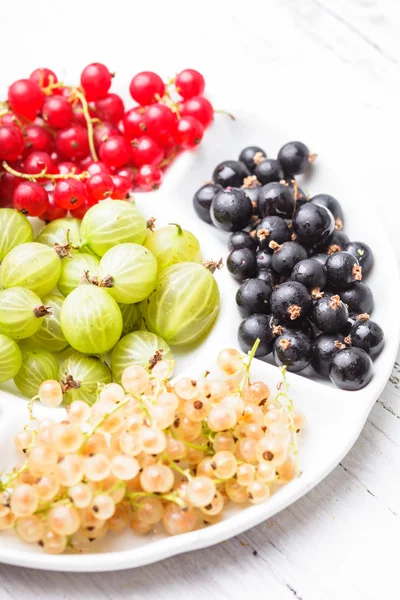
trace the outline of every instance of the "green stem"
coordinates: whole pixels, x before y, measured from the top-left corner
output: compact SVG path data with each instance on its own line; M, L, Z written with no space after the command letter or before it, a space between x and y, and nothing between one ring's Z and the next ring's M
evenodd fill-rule
M123 401L119 404L114 407L110 412L104 414L102 417L92 429L84 435L84 439L80 447L76 453L81 453L88 440L106 420L110 416L119 410L130 402L130 399L128 399Z
M170 223L168 224L176 227L177 227L178 231L178 235L182 235L183 233L183 231L180 225L176 223Z
M46 172L47 168L45 167L40 173L36 174L28 174L20 172L14 169L5 161L3 161L2 166L6 171L13 175L22 179L26 179L30 181L36 181L40 179L58 180L63 179L75 179L80 180L85 179L89 177L89 173L85 171L79 174L72 173L64 174L51 174Z
M249 373L252 361L255 356L257 350L261 339L257 338L253 345L251 350L248 355L244 357L243 362L245 364L246 370L245 374L240 384L238 389L239 395L241 395L245 386L248 381L249 377Z

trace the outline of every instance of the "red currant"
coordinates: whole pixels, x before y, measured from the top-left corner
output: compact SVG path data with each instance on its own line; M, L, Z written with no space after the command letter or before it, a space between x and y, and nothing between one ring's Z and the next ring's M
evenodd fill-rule
M58 132L56 138L56 147L60 154L68 158L83 159L89 152L89 146L87 132L84 128L78 125L71 125L71 126Z
M112 79L112 75L106 66L100 63L93 63L84 68L81 74L81 83L88 101L94 101L105 96L110 88Z
M58 166L58 172L63 175L66 175L71 173L75 174L79 174L82 173L82 169L77 164L72 162L65 161L63 162L58 163L57 168Z
M204 78L201 73L195 70L191 69L185 69L177 75L175 82L176 89L182 98L186 99L190 98L194 96L200 95L204 92L205 84Z
M40 215L41 220L48 222L54 221L54 220L66 217L67 216L68 210L64 208L58 206L55 201L53 192L48 192L48 208L44 213Z
M24 149L24 138L19 128L14 125L2 125L0 128L0 160L10 161L11 162L17 159Z
M144 121L148 135L152 137L163 144L163 143L174 130L176 126L177 118L170 108L157 102L156 104L150 105L145 112L144 117Z
M114 190L112 194L113 199L126 199L129 195L129 193L132 189L132 184L130 180L122 176L118 175L112 175L112 179L114 186Z
M96 109L97 117L103 121L107 121L116 125L123 118L124 112L124 104L120 96L114 93L108 93L105 97L100 99L96 101Z
M147 135L143 135L132 142L132 159L134 164L139 167L143 165L150 164L158 165L162 161L164 153L162 149L157 142Z
M94 128L93 134L95 146L96 150L98 151L102 143L110 138L114 136L119 136L122 134L117 127L113 123L107 122L102 122L104 123L97 124Z
M87 123L86 118L84 114L83 109L81 105L79 105L74 108L73 109L73 115L72 119L73 123L79 124L80 125L85 128L87 128ZM96 116L96 112L89 104L88 109L88 110L90 117L95 118Z
M56 165L49 154L45 152L36 151L29 154L26 158L24 164L24 172L28 174L37 175L44 171L49 174L56 173L57 169ZM42 178L42 182L47 180Z
M43 102L43 94L38 84L30 79L22 79L13 83L8 90L8 101L13 111L29 120L34 120L38 111L41 107Z
M101 160L109 167L120 167L126 164L131 159L131 147L128 141L123 136L119 135L120 136L114 136L105 141L101 144L99 152Z
M136 177L136 181L137 185L141 190L146 191L153 191L159 188L162 180L162 171L157 166L153 165L142 165L138 171Z
M144 114L146 109L140 106L141 107L135 107L126 112L123 118L123 122L124 136L130 141L137 137L141 136L146 129L146 126L144 122Z
M10 112L5 114L0 118L0 124L3 125L15 125L16 123L16 118L14 114Z
M54 199L57 206L70 210L71 209L77 208L85 202L86 194L85 185L79 180L70 178L72 179L65 179L57 181L54 191Z
M133 99L141 105L147 105L157 101L156 95L163 96L165 89L165 85L160 77L155 72L145 71L134 76L130 84L130 93Z
M38 68L33 71L29 77L30 80L36 83L41 87L47 87L54 84L58 82L58 79L55 73L51 70L47 68Z
M110 174L109 168L102 162L100 161L96 161L96 162L91 159L85 166L85 170L89 172L90 175L92 175L100 173L104 173L108 175Z
M116 171L116 175L123 177L129 180L132 186L135 180L135 171L132 167L126 166L124 166Z
M214 116L214 110L210 102L205 98L201 96L196 96L189 99L184 102L181 108L181 116L191 116L196 118L202 124L204 128L208 127L212 121Z
M58 129L62 129L68 126L72 122L73 114L71 103L64 96L50 96L45 99L42 110L42 115L45 122L52 127Z
M28 125L25 129L25 144L26 148L30 151L42 151L50 153L53 145L53 141L51 135L44 128L34 124L35 125Z
M203 136L204 132L204 128L200 121L194 117L190 116L185 116L180 119L176 130L175 137L177 142L182 148L186 149L190 149L199 144Z
M35 217L39 217L48 209L48 195L46 190L36 182L26 181L22 181L15 189L13 195L13 206L19 211L28 216Z
M109 198L113 194L114 186L113 180L110 175L104 172L100 172L92 175L86 180L86 189L89 201L93 203Z
M13 194L16 187L21 182L20 178L6 171L0 173L0 207L12 206Z
M91 206L94 206L87 199L81 206L75 209L70 210L70 214L72 218L82 219Z

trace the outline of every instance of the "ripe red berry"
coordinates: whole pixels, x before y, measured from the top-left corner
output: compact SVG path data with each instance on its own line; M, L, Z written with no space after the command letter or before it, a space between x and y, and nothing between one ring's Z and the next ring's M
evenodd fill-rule
M45 122L52 127L58 129L62 129L68 126L72 122L73 112L71 103L63 96L51 96L46 98L43 104L42 111L42 115Z
M130 84L130 93L133 99L141 105L147 105L157 101L156 95L163 96L165 89L165 85L160 77L155 72L145 71L134 76Z
M86 213L93 205L97 203L97 200L96 202L92 202L91 200L87 198L83 204L79 207L75 209L70 210L71 217L79 219L82 219Z
M136 177L136 181L137 185L141 190L146 191L153 191L159 188L162 180L163 175L161 169L154 165L142 165L138 171Z
M186 99L190 98L194 96L201 95L204 91L205 85L205 81L203 76L198 71L191 69L185 69L177 75L175 82L176 89L182 98Z
M132 186L135 180L135 171L132 167L126 166L124 166L116 171L116 175L123 177L129 180Z
M72 122L80 125L85 128L87 128L87 123L86 118L83 112L83 109L81 105L78 105L73 108L73 113ZM88 109L88 110L90 117L95 118L96 116L96 111L89 104Z
M132 158L134 165L139 167L143 165L150 164L158 165L163 160L164 152L157 142L147 135L143 135L132 142Z
M104 173L108 175L110 174L110 171L108 167L103 162L90 160L91 161L86 164L85 170L88 171L90 175L92 175L100 173Z
M30 153L26 158L24 162L24 172L28 174L36 175L44 171L51 174L57 172L57 168L55 163L49 154L45 152L36 151ZM43 181L47 180L42 178L42 182Z
M3 125L15 125L16 123L16 119L15 115L11 112L4 114L0 119L0 124Z
M99 152L101 160L109 167L120 167L126 164L131 159L131 147L128 141L121 135L117 136L114 136L105 141L101 144Z
M30 79L22 79L15 82L9 87L8 94L8 101L13 111L18 114L30 120L34 120L38 111L41 107L43 102L43 94L38 84Z
M108 93L105 97L100 99L96 101L96 113L98 118L103 121L107 121L116 125L123 118L124 112L124 104L120 96L114 93Z
M21 179L11 173L5 171L1 172L0 181L0 207L8 207L12 206L13 194L16 187L21 183Z
M208 127L212 121L214 116L214 110L211 103L205 98L201 96L196 96L185 101L181 107L181 116L191 116L196 118L202 124L204 128Z
M95 203L101 200L107 199L113 194L114 186L113 180L110 175L104 172L99 172L90 176L86 181L86 189L88 198L90 202Z
M48 131L38 125L28 125L25 129L25 146L27 150L32 151L42 151L50 153L53 145L53 141L51 136Z
M84 128L78 125L71 125L71 126L58 132L56 138L56 148L60 154L68 158L83 159L89 152L89 146L87 132Z
M86 194L85 185L79 180L70 178L72 179L65 179L57 181L54 191L54 199L57 206L70 210L76 208L77 208L83 204L86 198Z
M58 82L58 79L54 72L47 68L38 68L33 71L29 77L30 80L36 83L41 87L47 87Z
M71 162L66 161L58 163L57 168L58 166L58 172L63 175L66 175L71 173L75 174L79 174L82 173L82 170L78 164Z
M112 79L112 75L106 66L100 63L93 63L84 68L81 74L81 83L88 101L94 101L105 96L110 88Z
M144 116L144 122L148 135L155 139L163 145L163 141L175 130L177 121L176 115L166 106L160 103L156 103L147 107Z
M146 126L144 120L144 114L146 110L145 108L140 106L141 107L135 107L126 112L123 118L123 122L124 136L130 141L137 137L141 136L146 129Z
M119 175L113 175L112 180L114 185L114 189L112 195L113 199L126 199L129 195L129 193L132 189L132 184L130 180L126 178Z
M58 219L63 218L67 216L68 210L64 208L58 206L55 201L53 192L48 192L48 208L44 213L40 215L41 220L48 222Z
M178 123L176 131L175 136L177 142L182 148L186 149L190 149L199 144L203 136L204 132L204 128L198 119L191 116L183 116Z
M28 216L35 217L41 216L48 209L48 195L46 190L42 186L35 182L27 181L21 181L15 189L13 195L13 206L19 211Z
M2 125L0 128L0 160L10 161L11 162L17 159L24 149L24 138L19 128L13 125Z
M122 134L117 127L113 123L107 122L102 122L104 123L97 124L94 128L93 134L95 146L96 150L98 151L102 143L110 138L114 136L119 136Z

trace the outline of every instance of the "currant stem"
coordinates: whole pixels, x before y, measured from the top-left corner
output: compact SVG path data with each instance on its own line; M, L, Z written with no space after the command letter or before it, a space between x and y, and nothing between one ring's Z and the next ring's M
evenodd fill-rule
M28 174L20 172L14 169L5 161L3 161L2 166L6 171L13 175L17 177L31 181L36 181L40 179L58 180L63 179L75 179L80 180L85 179L89 177L89 173L85 171L79 174L72 173L64 174L50 174L45 171L48 169L44 168L39 174Z
M94 161L97 162L99 160L96 152L94 144L93 129L93 122L91 117L89 113L87 100L83 94L77 89L73 87L74 91L74 94L80 101L82 105L82 111L86 121L87 125L89 146L91 155Z
M244 357L243 363L245 364L246 371L244 376L239 386L238 392L241 395L246 384L249 378L249 373L252 361L255 356L258 347L260 343L260 339L258 338L257 338L253 345L252 349L251 350L248 354L248 355Z
M223 114L227 115L231 120L236 121L236 117L232 114L225 110L221 109L214 109L214 113Z
M97 430L105 421L107 418L129 403L131 399L128 399L123 401L119 404L114 407L111 411L103 415L101 419L97 423L90 431L85 434L84 439L80 447L77 452L81 453L88 440Z

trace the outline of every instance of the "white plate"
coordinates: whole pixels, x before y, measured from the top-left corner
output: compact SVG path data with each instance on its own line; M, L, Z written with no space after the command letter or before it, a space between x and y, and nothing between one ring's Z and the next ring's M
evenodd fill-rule
M282 489L264 504L245 508L229 508L220 524L205 527L194 532L171 538L158 531L142 538L130 532L122 534L109 534L95 545L91 554L47 555L38 547L22 543L12 532L0 533L0 562L21 566L64 571L105 571L141 566L183 552L212 545L238 534L270 517L305 494L333 469L348 451L358 436L371 408L386 383L396 356L400 330L400 317L397 306L400 290L396 260L385 233L369 208L360 181L343 175L346 170L336 156L336 164L328 164L324 158L330 154L322 138L308 141L318 144L319 160L309 177L298 181L312 194L327 192L339 198L345 211L345 229L351 239L362 240L371 245L375 255L375 265L368 279L376 298L373 318L379 322L386 334L386 345L374 364L375 375L367 387L357 392L340 391L328 383L289 373L290 393L296 405L307 414L307 429L299 436L301 476ZM171 222L178 222L195 233L200 239L204 258L209 259L227 255L227 235L197 219L192 206L193 193L211 176L216 163L236 156L245 145L256 144L265 147L270 156L274 156L283 143L293 138L293 133L266 123L260 123L256 117L238 111L236 124L222 118L217 121L196 153L183 154L170 169L160 190L150 194L136 194L137 204L147 217L156 216L158 226ZM195 375L212 363L221 347L237 346L236 333L240 320L234 298L237 285L224 268L216 275L221 293L221 311L216 324L207 339L191 352L178 355L177 373L188 371ZM11 442L13 434L26 422L26 401L6 391L0 391L0 471L9 468L16 459ZM264 379L272 388L280 381L280 370L269 364L255 359L251 375ZM38 416L51 414L53 418L63 418L63 409L38 409Z

